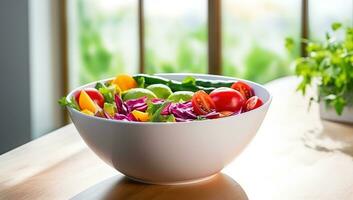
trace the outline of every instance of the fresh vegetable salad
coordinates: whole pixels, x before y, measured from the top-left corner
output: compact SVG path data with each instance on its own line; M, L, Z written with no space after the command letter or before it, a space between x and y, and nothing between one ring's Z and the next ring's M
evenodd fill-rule
M87 88L75 93L69 102L65 96L59 100L59 105L71 107L87 115L110 119L112 120L146 122L184 122L188 121L212 119L235 115L255 109L261 106L263 102L254 92L251 86L241 81L214 81L199 79L190 76L185 78L182 82L171 80L157 76L142 74L132 76L125 74L121 74L111 81L105 82L98 82L94 88Z

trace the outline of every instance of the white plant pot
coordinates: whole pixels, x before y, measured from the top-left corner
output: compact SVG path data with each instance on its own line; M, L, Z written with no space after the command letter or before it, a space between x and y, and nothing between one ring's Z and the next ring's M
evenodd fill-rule
M320 116L322 119L334 121L339 122L349 123L353 124L353 106L345 107L343 112L341 116L339 116L336 112L334 108L330 107L326 107L325 102L320 102Z

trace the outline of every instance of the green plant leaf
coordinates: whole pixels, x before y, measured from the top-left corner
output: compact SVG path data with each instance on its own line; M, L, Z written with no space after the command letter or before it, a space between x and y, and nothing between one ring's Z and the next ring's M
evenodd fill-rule
M333 22L335 23L332 23L331 27L333 31L335 31L341 28L342 26L342 24L338 22Z
M285 46L288 51L292 51L293 50L295 45L294 42L293 38L288 37L286 38L285 39Z
M341 24L336 22L331 25L332 31L325 32L326 40L320 41L307 41L307 56L298 58L294 64L295 66L295 73L303 80L297 85L297 90L302 92L304 95L306 92L306 88L311 85L312 80L318 79L319 94L311 99L315 98L319 101L325 101L326 105L334 108L339 116L343 111L346 105L353 105L353 27L346 27ZM340 37L336 31L344 28L345 32L344 38ZM291 45L291 41L289 40L289 45Z
M325 95L324 100L332 101L336 100L337 96L333 94L331 94L326 96Z
M335 109L337 114L340 115L341 115L346 104L346 101L341 97L336 98L333 102L332 100L332 103Z

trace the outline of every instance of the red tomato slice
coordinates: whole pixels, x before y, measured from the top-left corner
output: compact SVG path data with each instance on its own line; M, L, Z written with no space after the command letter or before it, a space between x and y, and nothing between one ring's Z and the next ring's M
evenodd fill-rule
M256 96L254 96L250 98L245 102L243 109L243 112L246 112L257 108L261 106L262 104L263 106L263 101L258 97Z
M220 112L225 111L236 112L240 112L242 107L245 100L244 96L239 92L231 88L222 87L216 89L210 93L210 96L214 103L216 108L216 111Z
M240 81L239 81L235 83L230 87L238 91L247 99L248 99L253 96L255 95L253 90L252 87L245 83Z
M204 115L213 111L214 111L215 107L215 105L211 98L210 97L205 91L201 90L196 92L195 92L192 98L192 105L195 113L199 115Z
M97 89L93 88L88 88L84 89L84 90L88 95L96 104L102 108L103 108L104 104L104 98L103 96ZM79 98L81 91L80 91L75 94L75 98L76 102L79 102Z

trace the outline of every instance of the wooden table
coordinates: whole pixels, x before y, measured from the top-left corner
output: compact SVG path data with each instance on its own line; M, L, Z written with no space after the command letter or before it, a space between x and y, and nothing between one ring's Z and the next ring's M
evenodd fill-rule
M267 85L274 96L273 103L267 116L258 134L241 156L223 170L221 174L209 181L195 185L177 186L157 186L141 184L130 181L98 159L85 145L72 124L62 128L0 156L0 199L136 199L231 199L278 200L310 200L314 199L325 200L353 200L353 126L319 120L318 106L314 105L308 113L307 103L301 95L294 92L298 79L291 77L275 80Z

